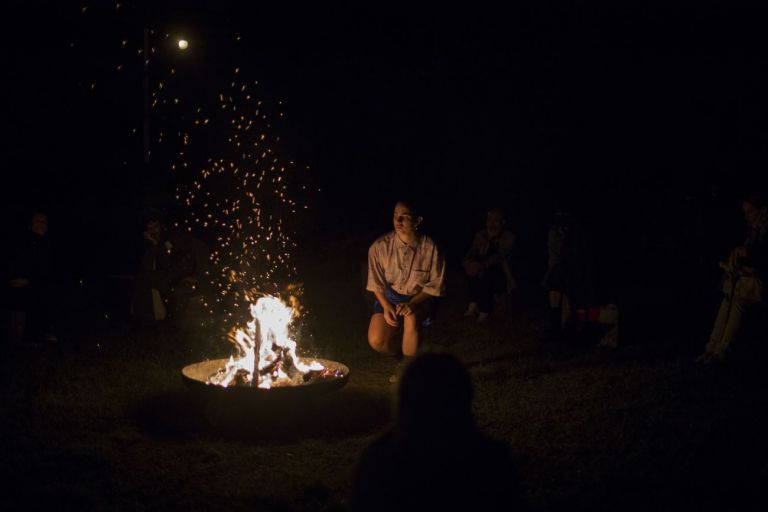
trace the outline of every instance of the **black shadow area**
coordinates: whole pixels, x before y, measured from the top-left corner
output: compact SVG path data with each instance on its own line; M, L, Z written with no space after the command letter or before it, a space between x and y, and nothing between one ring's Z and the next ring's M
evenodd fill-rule
M260 398L247 399L240 396L233 397L219 396L215 398L197 395L192 392L184 390L148 397L134 409L132 416L139 426L146 434L160 439L179 440L204 436L258 444L277 443L287 443L300 440L344 437L369 433L382 427L390 420L390 399L386 393L362 388L348 387L328 395L304 399L296 398L276 400Z

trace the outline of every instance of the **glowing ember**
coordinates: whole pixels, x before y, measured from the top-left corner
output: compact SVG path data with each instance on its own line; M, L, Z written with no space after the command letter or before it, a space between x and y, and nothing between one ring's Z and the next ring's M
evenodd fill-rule
M295 314L295 309L284 304L276 297L269 296L261 298L250 306L252 318L245 330L237 329L229 336L235 347L235 354L231 356L226 366L210 377L209 382L220 386L243 385L268 389L277 386L286 386L303 384L311 372L323 372L325 368L317 360L306 364L299 359L296 354L297 343L289 337L289 325Z

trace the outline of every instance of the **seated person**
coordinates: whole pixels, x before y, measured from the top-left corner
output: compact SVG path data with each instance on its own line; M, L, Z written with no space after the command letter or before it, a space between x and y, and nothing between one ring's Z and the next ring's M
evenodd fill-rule
M8 337L12 343L46 341L55 343L53 300L55 295L54 284L54 262L53 249L48 236L48 216L43 211L34 211L30 218L27 228L11 250L6 272L7 276L5 298L7 313L7 323Z
M366 289L374 293L376 300L368 331L369 343L374 350L406 359L414 355L419 347L422 322L429 317L435 297L443 296L445 292L445 261L438 247L430 237L418 232L423 219L409 203L400 200L395 206L393 220L394 230L380 237L370 246L368 256L368 277ZM401 343L394 339L402 317L403 335ZM394 383L397 378L397 371L389 380Z
M744 313L747 308L763 300L763 285L768 265L768 206L761 195L754 195L743 202L743 210L748 229L748 235L744 245L734 248L727 262L721 262L720 266L726 273L723 290L724 294L709 341L705 348L705 352L696 359L697 363L707 364L720 361L725 357L730 346L740 330Z
M464 316L476 316L479 322L485 321L492 310L495 294L503 292L508 293L516 288L516 283L510 267L510 254L515 241L515 235L509 230L505 228L506 222L504 213L498 209L492 209L487 212L485 229L476 233L471 247L462 261L463 266L469 279L470 302Z
M171 254L172 244L166 239L166 231L159 212L152 211L146 215L143 224L143 245L134 285L133 313L139 325L148 326L153 325L157 322L165 319L167 315L167 308L166 303L170 289L171 276Z
M170 246L169 263L173 276L169 293L169 307L171 315L179 318L186 315L202 314L205 302L204 295L210 291L208 271L209 265L209 250L206 244L187 231L169 231L166 239Z
M550 335L557 335L573 327L575 310L588 307L595 303L595 299L592 252L584 230L575 216L567 211L556 212L548 232L548 268L541 284L548 293L550 312Z

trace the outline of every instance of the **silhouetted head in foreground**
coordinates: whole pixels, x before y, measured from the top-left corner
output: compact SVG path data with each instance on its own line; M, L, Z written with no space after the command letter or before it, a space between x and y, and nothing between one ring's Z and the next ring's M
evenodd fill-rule
M487 438L475 426L471 409L473 390L469 372L455 356L438 352L425 352L416 356L403 372L397 397L395 424L369 445L361 455L355 472L351 509L368 511L415 510L520 510L526 507L507 444Z
M446 434L471 429L474 425L471 409L473 394L471 379L468 371L460 361L450 354L437 352L427 352L419 355L406 367L401 378L397 398L397 426L403 433L428 431L435 435Z

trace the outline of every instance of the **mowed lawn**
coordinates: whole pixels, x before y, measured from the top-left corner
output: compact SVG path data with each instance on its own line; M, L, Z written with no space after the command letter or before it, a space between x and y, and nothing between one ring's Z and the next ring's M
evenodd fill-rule
M266 406L201 401L184 387L179 373L183 365L228 354L228 347L202 326L188 324L135 333L108 322L84 322L57 346L5 348L2 373L3 395L2 425L4 502L36 508L48 505L55 509L326 510L342 508L350 492L350 480L358 453L390 420L392 361L370 351L365 340L368 307L358 278L320 272L305 279L307 312L299 336L304 353L344 362L352 371L346 388L313 401ZM764 497L768 482L768 387L762 361L739 360L718 368L700 368L655 340L612 349L540 339L536 301L479 325L461 316L464 302L459 291L442 303L436 323L425 334L427 345L452 352L469 366L475 385L475 414L481 430L511 444L532 508L542 510L704 509L737 506Z

